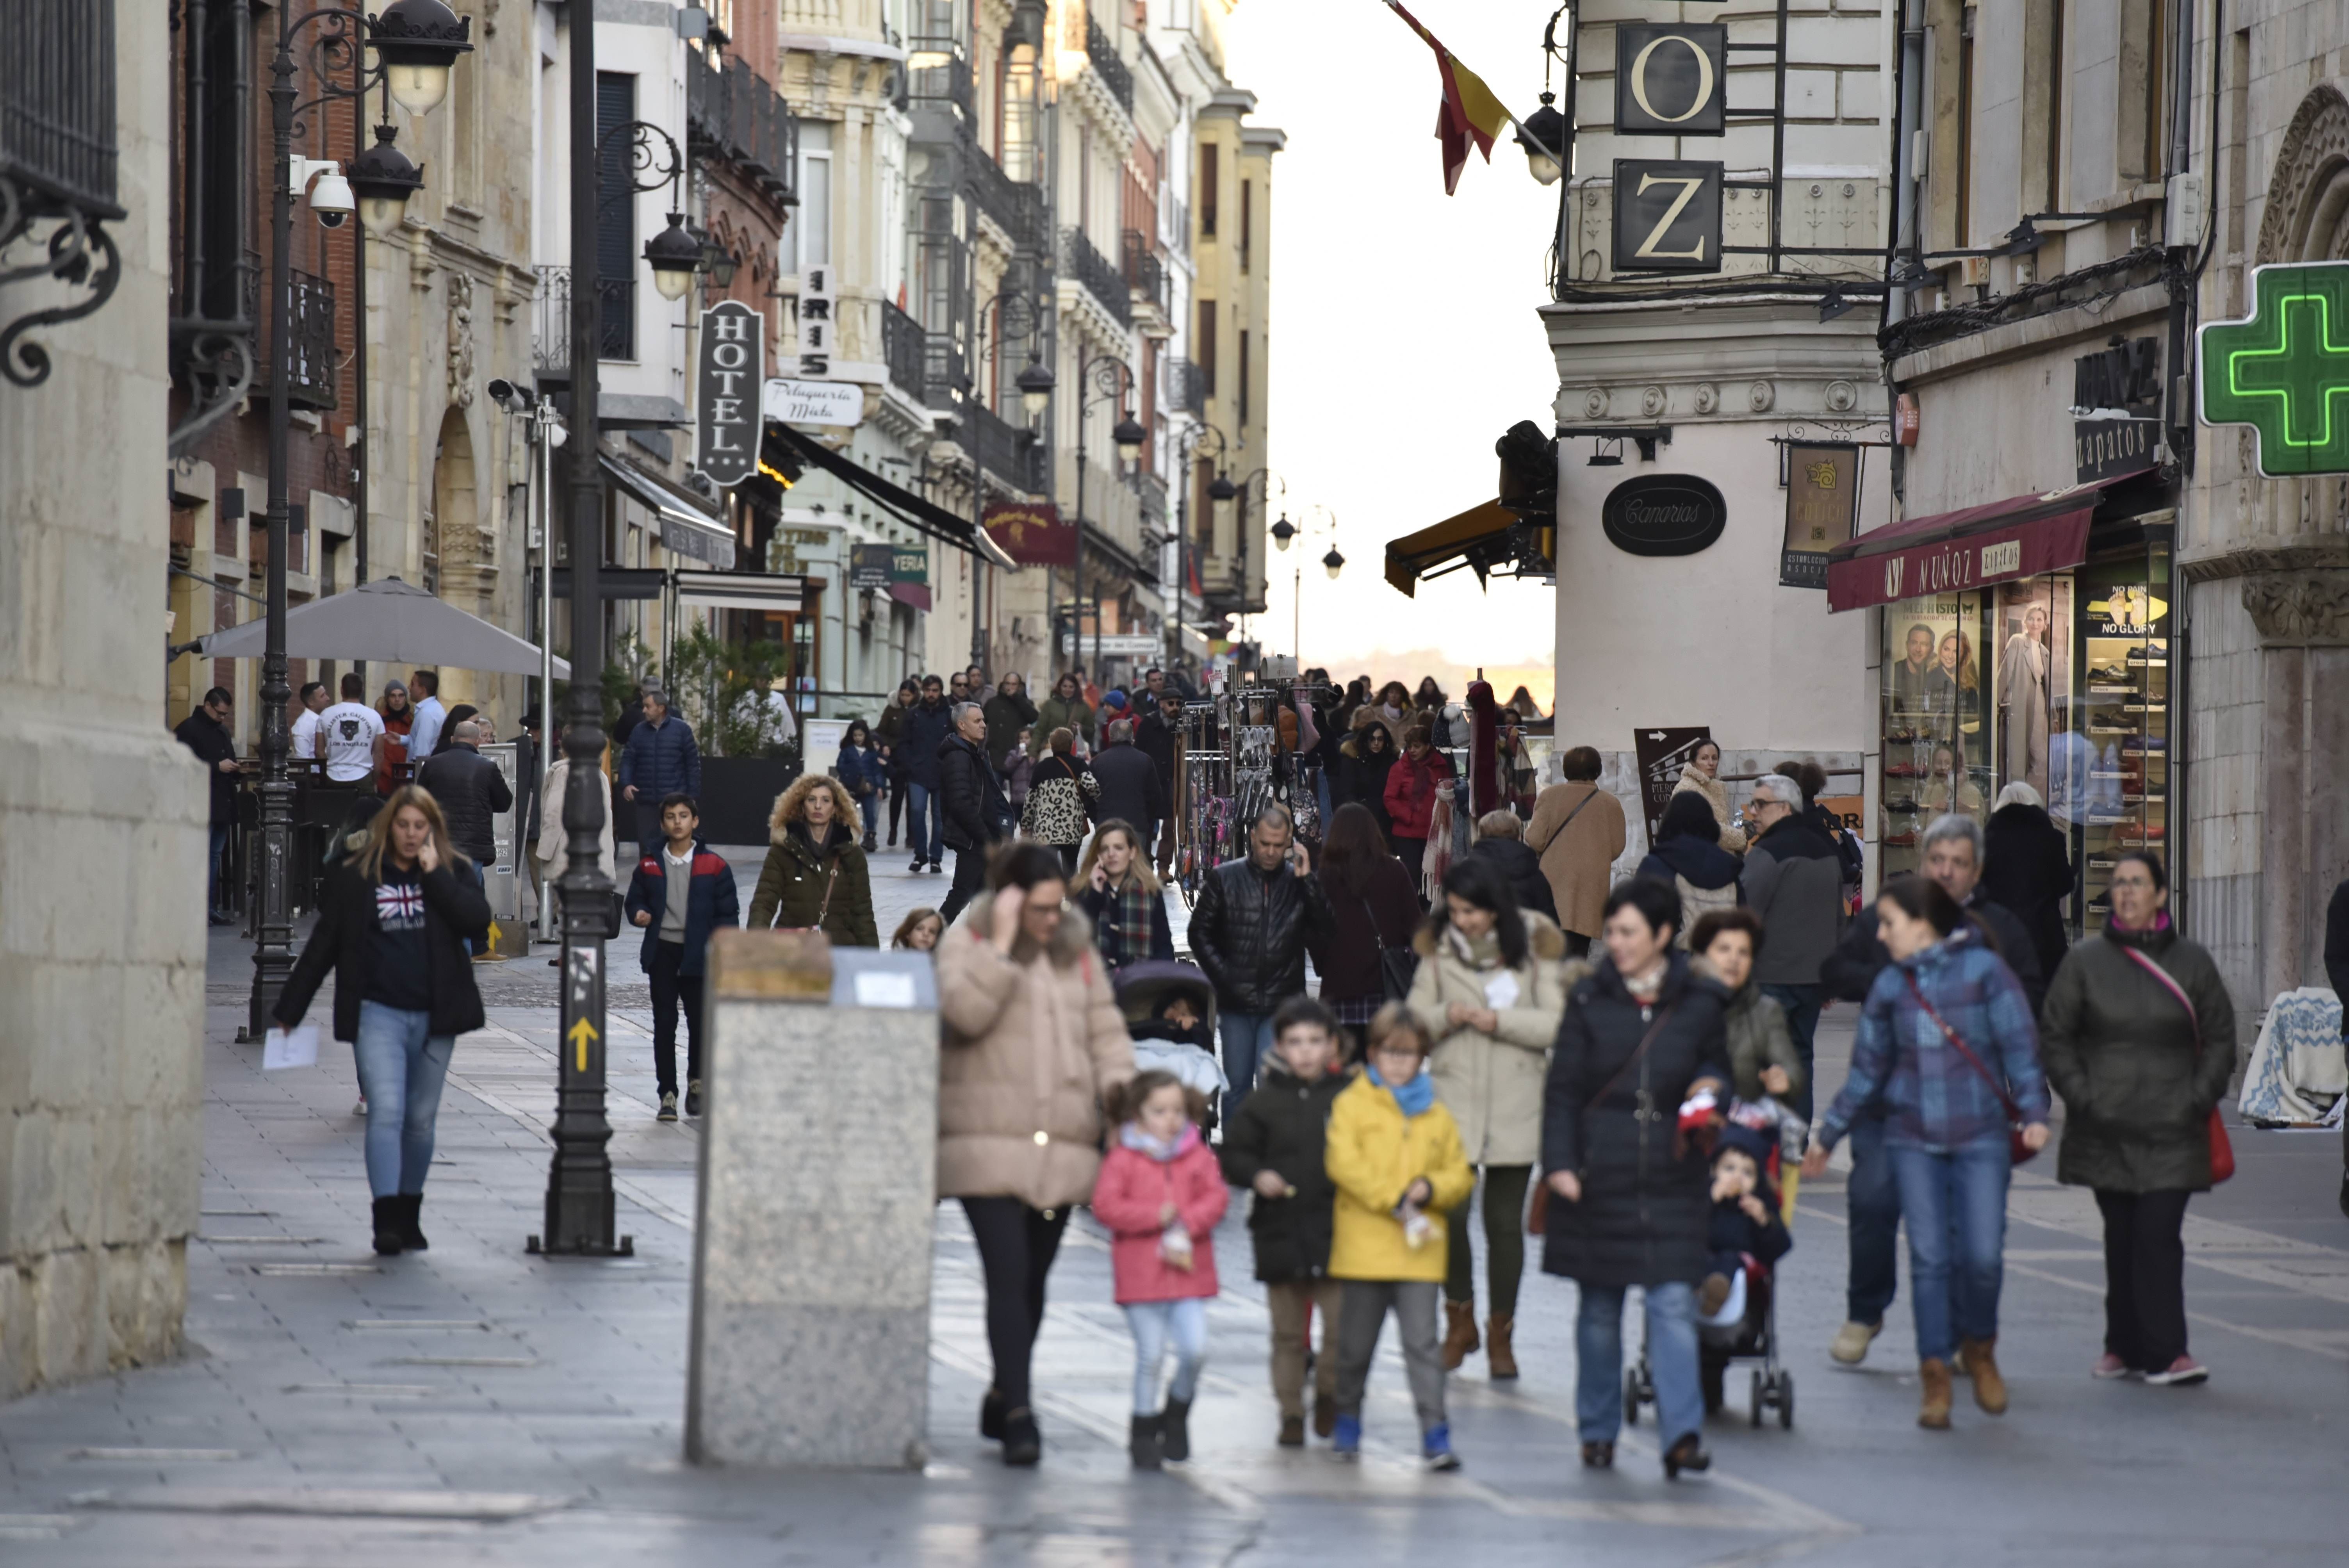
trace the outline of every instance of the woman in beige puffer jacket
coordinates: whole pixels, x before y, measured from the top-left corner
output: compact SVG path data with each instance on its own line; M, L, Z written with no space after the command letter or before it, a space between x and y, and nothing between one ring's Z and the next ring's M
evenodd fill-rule
M1565 936L1550 920L1517 907L1506 878L1482 857L1454 861L1444 879L1444 897L1413 940L1420 960L1406 1006L1434 1045L1428 1067L1438 1097L1453 1115L1467 1161L1482 1171L1490 1318L1481 1341L1475 1323L1473 1263L1465 1202L1449 1212L1444 1358L1447 1370L1484 1346L1492 1377L1506 1379L1517 1376L1510 1336L1524 1262L1523 1221L1531 1170L1539 1157L1548 1056L1563 1015L1568 981ZM1574 978L1588 966L1573 962Z
M1709 739L1699 742L1690 761L1674 785L1674 793L1687 791L1700 795L1707 801L1720 828L1718 847L1733 855L1743 855L1747 846L1746 835L1732 824L1732 814L1726 787L1717 777L1722 753L1717 744Z
M1033 1465L1041 1451L1030 1398L1030 1366L1050 1270L1071 1207L1089 1199L1098 1173L1106 1096L1135 1072L1131 1041L1086 920L1065 903L1068 889L1058 852L1043 844L1018 841L1000 850L989 867L989 898L976 902L939 943L936 955L942 1026L939 1092L938 1194L959 1199L979 1252L987 1287L988 1336L996 1377L981 1406L981 1432L1003 1442L1006 1464Z

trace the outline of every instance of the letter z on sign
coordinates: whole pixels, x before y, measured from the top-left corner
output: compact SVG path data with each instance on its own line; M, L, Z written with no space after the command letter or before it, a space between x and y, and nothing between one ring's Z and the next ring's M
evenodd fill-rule
M2022 546L2018 539L1984 545L1981 552L1979 579L1986 581L1999 574L2020 572L2022 564Z

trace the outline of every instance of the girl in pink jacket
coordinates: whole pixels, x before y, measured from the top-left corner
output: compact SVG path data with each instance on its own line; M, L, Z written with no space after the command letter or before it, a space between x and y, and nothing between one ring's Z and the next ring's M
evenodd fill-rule
M1134 1468L1158 1470L1163 1460L1188 1459L1187 1418L1206 1346L1206 1304L1219 1291L1213 1253L1213 1233L1229 1201L1217 1160L1199 1133L1206 1101L1167 1072L1140 1072L1118 1091L1112 1109L1121 1124L1101 1170L1092 1205L1096 1217L1111 1231L1114 1291L1135 1340L1136 1364L1130 1449ZM1158 1381L1168 1340L1176 1352L1176 1368L1162 1410Z

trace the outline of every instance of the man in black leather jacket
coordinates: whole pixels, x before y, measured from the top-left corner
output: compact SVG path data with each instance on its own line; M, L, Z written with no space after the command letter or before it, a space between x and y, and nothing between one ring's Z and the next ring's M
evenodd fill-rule
M1009 835L1011 815L1002 784L989 759L985 744L988 728L980 705L967 701L954 709L954 730L935 750L943 812L944 843L957 851L957 861L951 889L939 912L947 926L985 886L987 861L994 846Z
M493 815L512 810L515 799L501 768L480 753L481 725L471 718L455 726L448 739L419 769L415 781L432 794L440 807L451 843L482 870L496 862Z
M1334 929L1332 912L1303 844L1295 843L1292 820L1284 807L1268 805L1251 828L1249 855L1218 864L1206 876L1190 922L1188 940L1194 958L1216 987L1223 1037L1224 1064L1234 1105L1253 1087L1257 1063L1272 1044L1272 1016L1283 1001L1304 993L1306 944L1327 940Z
M1855 1122L1848 1140L1854 1164L1847 1191L1848 1258L1847 1319L1829 1349L1833 1358L1848 1365L1861 1360L1897 1289L1896 1252L1901 1207L1879 1113ZM2046 985L2029 931L2013 913L1981 895L1977 885L1984 859L1984 830L1973 818L1945 813L1930 823L1922 839L1925 873L1986 927L2025 994L2035 1021L2045 998ZM1827 994L1839 1001L1864 1002L1877 977L1892 960L1878 934L1878 922L1873 908L1863 908L1821 969L1821 982Z

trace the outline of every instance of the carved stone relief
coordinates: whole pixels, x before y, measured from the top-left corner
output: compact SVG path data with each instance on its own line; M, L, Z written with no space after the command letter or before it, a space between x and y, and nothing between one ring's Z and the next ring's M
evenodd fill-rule
M2265 643L2271 645L2349 645L2349 573L2259 574L2244 578L2241 590L2242 601Z

